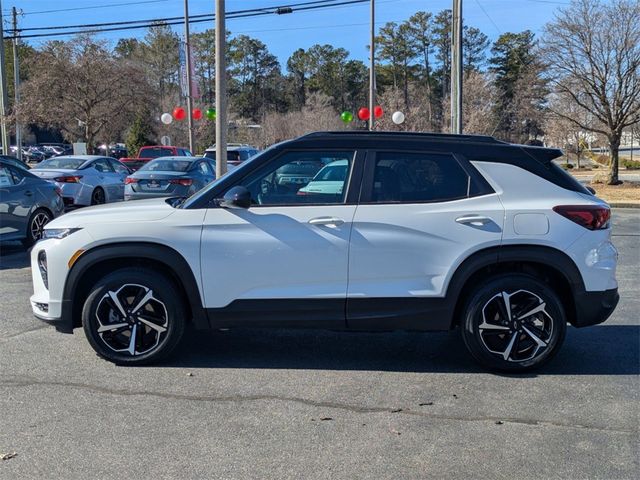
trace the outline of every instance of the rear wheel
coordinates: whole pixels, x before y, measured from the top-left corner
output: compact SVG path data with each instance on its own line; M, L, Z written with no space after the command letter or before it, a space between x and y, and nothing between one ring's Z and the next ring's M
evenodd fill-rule
M184 306L176 292L178 288L172 281L150 269L122 269L107 275L94 286L84 305L82 316L83 327L88 340L98 355L117 364L130 365L140 365L156 362L168 356L179 342L183 334L185 325Z
M91 200L91 205L95 205L104 204L106 200L105 197L105 193L103 189L99 187L96 187L92 193Z
M566 331L566 316L562 305L556 293L545 284L536 278L520 274L497 276L475 289L467 302L462 323L462 333L465 344L474 358L486 367L506 371L524 371L536 368L548 361L557 353L564 339Z
M49 223L53 218L52 214L43 209L38 209L30 216L27 226L26 238L22 242L25 247L30 247L43 236L45 225Z

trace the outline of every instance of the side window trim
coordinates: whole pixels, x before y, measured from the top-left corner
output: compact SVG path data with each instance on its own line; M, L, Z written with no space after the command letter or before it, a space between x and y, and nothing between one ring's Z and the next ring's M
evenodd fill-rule
M495 193L491 187L486 182L478 182L479 173L469 164L467 159L458 153L451 151L448 152L427 150L384 148L368 150L366 160L364 166L364 172L362 180L362 186L359 198L359 203L371 205L392 204L419 204L442 203L480 196ZM420 154L427 155L448 155L457 163L466 174L468 179L467 192L466 196L436 200L431 200L404 202L373 202L373 194L375 170L378 153ZM469 193L473 185L477 188L478 193L473 194Z

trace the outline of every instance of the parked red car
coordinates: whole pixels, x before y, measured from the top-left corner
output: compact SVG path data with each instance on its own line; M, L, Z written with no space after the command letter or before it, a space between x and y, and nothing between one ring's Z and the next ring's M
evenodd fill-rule
M122 158L119 160L129 168L134 171L138 170L143 165L151 160L159 157L174 156L184 156L191 157L192 153L187 148L171 146L145 146L140 148L137 157L132 157Z

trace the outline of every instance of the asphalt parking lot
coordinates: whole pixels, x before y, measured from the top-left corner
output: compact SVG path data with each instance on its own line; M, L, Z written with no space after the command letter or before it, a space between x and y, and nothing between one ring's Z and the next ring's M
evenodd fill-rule
M18 455L0 462L0 479L43 478L159 479L164 478L360 478L383 479L426 478L568 478L634 479L640 477L639 449L640 391L640 210L614 210L614 241L619 250L620 305L607 323L582 330L570 328L563 348L554 361L536 374L513 376L491 374L478 368L466 353L458 332L431 334L358 334L310 331L234 331L190 334L180 351L163 365L141 368L117 367L96 357L80 331L73 335L58 334L33 318L28 301L31 286L27 255L16 243L0 247L0 456L14 452Z

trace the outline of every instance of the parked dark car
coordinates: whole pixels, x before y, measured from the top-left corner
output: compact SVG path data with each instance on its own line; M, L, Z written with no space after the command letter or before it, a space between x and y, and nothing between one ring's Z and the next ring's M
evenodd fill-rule
M19 240L26 246L30 246L42 236L44 226L55 217L63 212L64 206L60 191L55 185L34 175L25 169L16 167L13 163L0 159L0 241Z
M174 157L162 157L151 161L147 163L134 173L125 179L125 200L161 197L188 197L202 188L215 179L215 162L203 157L189 157L178 156Z

